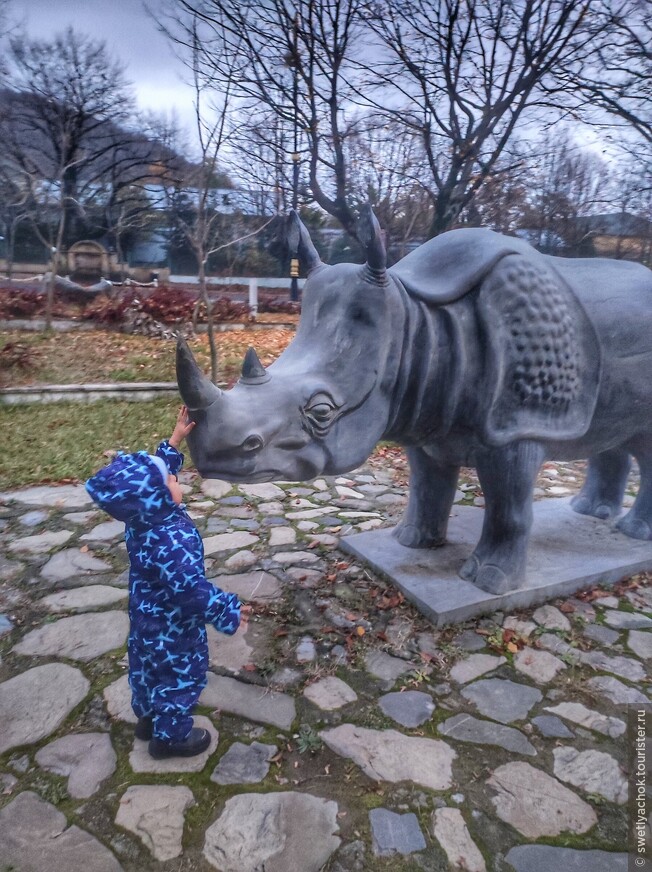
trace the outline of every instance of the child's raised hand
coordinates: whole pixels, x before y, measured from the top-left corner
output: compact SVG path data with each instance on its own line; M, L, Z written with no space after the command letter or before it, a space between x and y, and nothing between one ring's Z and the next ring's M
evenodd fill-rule
M253 612L253 608L250 604L241 605L240 612L240 622L241 626L246 626L252 616Z
M168 441L171 446L178 450L180 445L195 426L195 422L190 420L187 407L184 404L179 411L174 429L172 434Z

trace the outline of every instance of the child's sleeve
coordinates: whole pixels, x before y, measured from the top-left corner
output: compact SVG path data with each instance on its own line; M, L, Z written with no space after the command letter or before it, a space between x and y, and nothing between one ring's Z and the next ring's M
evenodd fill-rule
M184 460L184 454L179 451L171 445L168 440L164 440L159 445L155 453L159 457L165 462L171 474L176 476L182 467Z
M191 544L189 548L183 531L175 531L167 537L167 548L153 547L148 562L149 566L156 571L162 584L168 589L171 603L183 618L197 617L214 626L219 631L231 636L235 633L240 623L240 611L241 603L235 594L226 592L215 586L206 579L203 566L203 558Z

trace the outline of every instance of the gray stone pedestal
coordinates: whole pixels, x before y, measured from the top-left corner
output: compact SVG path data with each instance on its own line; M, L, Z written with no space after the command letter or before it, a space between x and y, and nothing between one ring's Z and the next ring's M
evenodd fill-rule
M437 626L461 622L481 614L527 607L598 584L611 584L637 573L652 569L652 541L640 541L626 537L607 522L575 513L570 507L570 499L546 499L534 504L534 520L528 554L525 587L500 596L492 596L459 577L458 571L475 546L480 536L484 512L481 508L455 506L452 511L448 531L448 544L436 549L412 549L402 546L391 534L391 529L373 530L341 539L341 547L364 561L392 581L417 608Z

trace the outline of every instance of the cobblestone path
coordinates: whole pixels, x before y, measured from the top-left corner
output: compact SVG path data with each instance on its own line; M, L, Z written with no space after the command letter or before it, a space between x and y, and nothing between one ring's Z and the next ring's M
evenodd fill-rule
M201 758L154 762L133 735L125 662L127 560L120 525L93 509L81 485L30 488L0 496L0 870L82 872L160 870L242 872L353 872L357 870L465 870L469 872L626 872L628 706L649 702L648 666L652 653L652 586L646 577L516 614L497 614L436 631L393 588L338 550L339 536L394 523L406 501L405 470L392 468L393 454L345 476L299 485L283 483L238 486L186 476L183 480L189 509L205 540L208 576L255 607L246 630L231 638L210 634L211 671L196 720L213 733L213 743ZM538 481L537 499L568 495L580 487L580 465L547 463ZM468 475L456 496L459 503L483 505L477 482Z

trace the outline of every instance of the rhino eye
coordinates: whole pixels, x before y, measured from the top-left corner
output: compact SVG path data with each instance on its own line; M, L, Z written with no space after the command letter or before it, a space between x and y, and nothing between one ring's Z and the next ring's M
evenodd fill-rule
M309 420L319 429L325 428L331 421L337 408L331 398L323 394L318 394L310 400L305 409L305 413Z
M327 420L333 410L333 408L326 403L323 403L310 407L309 411L312 417L318 420L323 421Z
M241 446L242 450L248 452L256 451L263 447L263 441L261 437L257 435L251 435L245 439Z

